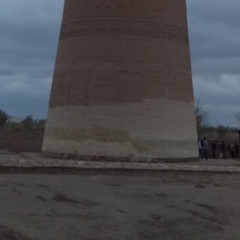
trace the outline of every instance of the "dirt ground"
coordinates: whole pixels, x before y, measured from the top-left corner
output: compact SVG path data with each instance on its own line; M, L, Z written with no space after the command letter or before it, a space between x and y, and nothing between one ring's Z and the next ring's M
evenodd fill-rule
M231 240L240 240L240 174L234 174L169 171L90 171L82 170L82 171L58 169L39 170L35 173L27 171L17 172L13 169L6 169L1 171L0 178L0 240L110 240L157 240L161 239L168 240L204 240L208 239Z

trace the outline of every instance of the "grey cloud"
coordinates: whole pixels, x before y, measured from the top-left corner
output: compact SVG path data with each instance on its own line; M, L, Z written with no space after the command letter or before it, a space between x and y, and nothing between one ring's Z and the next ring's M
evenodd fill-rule
M239 47L240 37L240 28L235 24L240 22L239 7L240 9L240 2L235 0L230 1L214 0L209 1L204 0L200 1L188 1L189 9L189 29L191 44L192 60L196 61L202 58L206 59L207 58L219 59L220 58L239 58L239 52L235 50Z
M11 115L22 117L31 114L38 118L42 118L46 117L47 108L50 91L51 80L54 64L54 60L56 52L59 31L61 20L61 16L63 0L53 0L49 1L41 0L26 0L22 1L2 0L0 3L0 29L1 35L0 56L0 108L5 110Z
M214 80L222 74L224 73L227 74L239 74L239 70L240 56L236 58L205 58L195 59L192 63L193 74L198 75L204 76L210 80Z
M237 123L234 117L235 112L240 111L240 100L239 96L240 82L240 54L239 50L240 36L240 31L239 27L240 17L239 12L240 6L240 2L236 0L227 1L223 0L207 0L193 1L187 1L188 5L188 17L191 52L194 91L195 97L201 101L206 109L209 113L209 119L212 125L223 124L237 126Z

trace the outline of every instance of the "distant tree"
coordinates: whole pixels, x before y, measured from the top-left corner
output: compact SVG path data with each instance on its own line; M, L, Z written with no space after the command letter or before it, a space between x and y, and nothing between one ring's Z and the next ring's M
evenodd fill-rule
M204 110L204 108L202 104L198 101L196 101L195 106L195 113L197 125L197 129L198 133L201 133L204 129L208 127L208 119L207 121L208 116L208 112Z
M21 127L22 131L29 132L43 132L45 128L46 119L43 119L39 120L33 119L32 115L29 115L24 118L26 119L23 119L21 123Z
M0 110L0 127L4 126L8 119L9 118L7 113L2 110Z
M220 138L221 139L230 131L229 128L222 125L218 125L220 126L217 126L216 130L218 134L218 135Z
M240 127L240 113L240 112L239 112L235 114L235 116L239 124ZM240 128L237 130L239 137L239 143L240 141Z
M235 114L235 117L239 124L240 124L240 112L239 112Z
M32 115L29 115L25 117L21 123L22 124L25 131L31 131L33 128L34 121L32 117Z
M42 119L40 120L36 120L35 123L35 131L38 132L44 132L46 121L46 119Z

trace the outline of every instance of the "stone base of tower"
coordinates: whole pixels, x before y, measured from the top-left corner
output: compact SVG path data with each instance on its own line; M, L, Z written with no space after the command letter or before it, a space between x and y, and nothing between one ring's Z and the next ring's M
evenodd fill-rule
M141 103L129 103L118 105L67 106L49 109L42 151L44 156L72 158L82 158L88 160L134 161L142 161L172 159L178 160L185 159L194 159L198 158L197 136L196 131L195 119L192 102L185 102L161 100L147 100Z

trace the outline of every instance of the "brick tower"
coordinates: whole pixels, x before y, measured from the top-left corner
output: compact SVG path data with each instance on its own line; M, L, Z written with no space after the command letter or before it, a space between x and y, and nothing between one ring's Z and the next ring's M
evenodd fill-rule
M197 158L197 138L193 99L193 94L186 10L186 0L65 0L64 10L52 86L48 115L42 150L44 155L78 157L88 159L131 160L143 161L151 159L186 159Z

